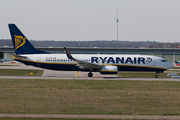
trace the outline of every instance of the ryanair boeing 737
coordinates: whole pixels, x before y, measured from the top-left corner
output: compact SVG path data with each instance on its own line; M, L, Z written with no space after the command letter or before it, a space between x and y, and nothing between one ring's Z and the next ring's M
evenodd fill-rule
M106 55L96 54L98 55L92 54L75 54L71 55L65 47L64 49L66 54L52 54L42 51L38 50L32 46L30 42L28 40L23 34L16 26L15 24L9 24L9 28L14 48L15 51L14 60L18 61L25 64L26 65L31 65L37 67L53 70L66 71L82 71L89 72L87 76L91 77L93 76L92 72L99 72L102 74L117 74L119 70L120 71L145 71L156 72L155 78L156 77L157 78L158 77L157 73L161 73L168 69L172 68L173 64L169 62L168 62L163 58L154 56L142 55Z

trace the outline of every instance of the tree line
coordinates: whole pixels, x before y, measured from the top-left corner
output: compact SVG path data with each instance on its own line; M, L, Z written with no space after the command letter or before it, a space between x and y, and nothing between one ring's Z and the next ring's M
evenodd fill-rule
M114 41L116 40L108 41L103 40L91 41L62 41L44 40L45 41L30 40L31 44L36 47L107 47L124 48L180 48L180 43L164 43L152 41ZM13 42L9 39L0 39L0 46L13 46L12 43Z

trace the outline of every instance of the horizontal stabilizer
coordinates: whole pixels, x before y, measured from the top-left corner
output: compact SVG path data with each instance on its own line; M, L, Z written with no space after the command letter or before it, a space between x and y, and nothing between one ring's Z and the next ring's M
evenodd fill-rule
M8 53L10 55L17 58L28 58L26 56L18 55L16 55Z
M16 58L28 58L26 56L16 55L13 56Z

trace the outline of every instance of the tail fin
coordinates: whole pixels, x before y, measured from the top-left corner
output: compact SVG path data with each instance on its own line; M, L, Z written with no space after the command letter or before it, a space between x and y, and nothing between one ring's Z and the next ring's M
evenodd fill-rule
M15 24L8 24L12 40L14 48L16 55L25 54L49 54L46 52L35 49L25 36L23 34L17 27Z
M178 63L175 59L175 63L178 64Z

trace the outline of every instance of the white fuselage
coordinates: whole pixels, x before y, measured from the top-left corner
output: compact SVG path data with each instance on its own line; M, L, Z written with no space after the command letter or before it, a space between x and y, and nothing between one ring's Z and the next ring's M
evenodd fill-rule
M107 65L116 66L118 67L118 71L163 71L173 67L173 64L169 62L168 62L164 59L159 57L146 55L116 55L118 54L114 55L96 54L73 54L73 57L79 60L84 61L91 63L103 65ZM53 69L55 67L54 69L57 70L72 70L76 70L75 68L77 64L78 63L67 58L68 57L64 54L31 54L29 55L20 55L23 56L27 57L25 58L15 58L15 60L22 62L25 64L42 67L42 68ZM68 67L66 68L65 69L65 64ZM55 65L57 66L56 68ZM52 68L51 66L52 64Z

